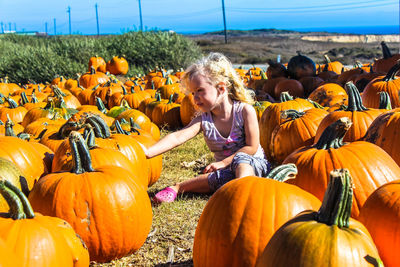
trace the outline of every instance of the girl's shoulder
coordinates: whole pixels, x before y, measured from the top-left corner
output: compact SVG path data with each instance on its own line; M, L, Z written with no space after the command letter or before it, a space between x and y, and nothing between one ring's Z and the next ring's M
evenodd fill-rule
M253 106L251 104L244 102L239 101L235 101L234 104L237 106L236 111L237 112L244 112L242 111L248 112L254 110Z

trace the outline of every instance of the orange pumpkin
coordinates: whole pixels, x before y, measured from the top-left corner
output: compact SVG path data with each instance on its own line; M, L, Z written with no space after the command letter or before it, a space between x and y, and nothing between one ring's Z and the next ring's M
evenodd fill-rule
M260 135L260 143L263 148L267 158L270 161L274 160L271 155L271 141L272 133L276 126L283 122L283 120L281 117L281 111L289 109L295 109L299 111L303 111L314 107L312 103L304 99L299 98L293 99L287 92L281 93L280 103L274 103L268 106L263 113L259 123Z
M389 94L390 98L393 108L400 107L400 101L399 97L400 87L400 81L399 77L396 77L396 73L400 70L400 62L397 62L389 71L385 76L381 76L374 79L369 83L367 85L364 89L362 96L362 101L365 106L371 108L379 108L379 92L386 92Z
M328 113L328 112L322 109L312 108L302 112L292 109L281 111L281 117L284 121L275 127L271 137L271 155L274 163L281 164L288 155L300 147L312 145L314 142L314 138L319 124Z
M304 211L284 224L271 238L264 251L258 261L256 266L272 266L276 267L297 266L311 267L318 266L324 266L339 267L343 266L354 267L367 267L372 266L368 259L373 258L378 261L379 260L379 254L370 235L364 225L358 221L350 218L352 198L353 194L351 178L347 170L337 170L332 172L329 184L322 204L319 210Z
M126 75L129 69L129 65L127 61L124 57L114 56L111 60L107 62L106 66L106 70L115 75Z
M307 209L315 209L320 205L320 201L310 194L294 186L277 181L295 173L293 172L284 174L277 172L276 177L272 176L268 179L252 176L233 180L216 191L209 200L202 213L196 228L193 249L193 260L194 266L230 266L234 267L249 266L254 266L257 260L271 237L277 229L300 212Z
M52 173L41 178L30 193L29 198L34 209L43 214L56 216L69 222L86 244L89 251L90 259L99 262L105 262L131 254L143 245L150 230L152 218L151 204L147 193L142 186L135 183L133 178L134 174L120 167L106 166L93 169L89 152L85 142L80 134L72 131L69 138L74 160L74 168L69 172Z
M108 76L105 74L101 72L95 72L97 71L93 68L90 68L92 69L88 72L82 75L79 79L79 83L82 87L87 88L92 88L99 84L105 83L110 80Z
M44 216L38 213L34 213L31 206L26 198L20 190L7 181L0 181L0 192L9 203L10 211L7 217L3 215L0 219L0 238L5 242L7 246L15 255L13 266L89 266L89 255L85 246L77 236L69 224L64 220L54 217ZM18 260L22 263L17 264Z
M89 66L88 71L90 71L92 66L96 71L99 71L105 73L107 71L106 68L106 63L104 59L103 58L96 55L96 56L89 58L88 68Z
M391 267L400 266L400 260L397 254L398 250L400 247L400 241L397 234L399 230L400 210L400 200L399 196L400 184L400 180L398 180L385 184L373 192L368 198L361 209L358 219L365 225L372 237L382 259L384 266Z
M361 139L365 134L369 126L376 117L381 114L385 110L373 109L369 109L363 106L360 95L357 89L351 81L346 84L346 89L348 96L348 106L342 109L337 110L328 114L321 122L319 126L316 134L315 139L317 141L323 132L328 126L342 117L346 117L350 118L353 123L352 127L350 128L345 137L344 141L355 141Z
M294 180L287 181L313 194L322 200L329 180L329 173L335 169L345 168L349 170L352 176L354 185L354 198L352 212L352 217L357 218L360 209L370 194L379 186L397 179L400 177L400 168L392 158L381 148L368 142L362 141L357 141L349 143L344 143L343 138L348 130L351 126L351 122L349 118L343 117L326 128L316 144L309 146L300 148L288 156L283 163L294 163L298 169L298 174Z

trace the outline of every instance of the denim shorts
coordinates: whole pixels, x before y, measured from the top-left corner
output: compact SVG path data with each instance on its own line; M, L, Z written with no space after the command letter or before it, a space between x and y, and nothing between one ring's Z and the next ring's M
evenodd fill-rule
M270 163L266 159L262 158L254 157L248 154L242 152L238 152L234 157L231 163L228 167L216 171L209 174L208 178L208 182L209 186L212 191L216 191L218 189L223 185L231 180L235 179L235 171L238 165L239 164L244 163L248 164L253 167L255 176L262 177L266 177L269 172L272 168Z

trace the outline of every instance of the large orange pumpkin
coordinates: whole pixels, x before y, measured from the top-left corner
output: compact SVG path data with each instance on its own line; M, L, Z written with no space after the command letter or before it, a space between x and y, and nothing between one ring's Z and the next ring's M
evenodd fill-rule
M344 266L349 267L367 267L371 266L369 259L374 257L377 262L379 259L379 254L368 231L362 223L350 218L352 198L352 185L351 178L347 170L337 170L332 172L330 181L322 204L319 210L304 211L284 224L271 238L256 266L286 267L291 266L316 267L323 267L327 266L336 267L340 267Z
M384 113L378 116L372 123L368 129L363 140L374 144L380 147L388 153L396 162L400 167L400 151L398 150L400 143L400 139L398 135L398 130L400 126L400 109L395 109Z
M398 233L399 229L400 213L400 180L398 180L385 184L373 192L366 201L360 211L360 215L358 219L365 225L372 237L377 247L385 267L395 267L400 266L400 259L397 254L400 248L400 241Z
M212 195L202 213L196 229L193 250L193 258L194 266L229 266L233 267L254 266L269 240L276 230L288 220L292 218L300 212L309 209L315 209L320 205L320 201L310 194L295 186L289 185L276 180L251 176L233 180L223 186ZM277 171L277 176L272 178L276 179L280 176L286 177L290 172L283 175Z
M136 184L132 178L132 173L120 167L106 166L93 169L89 152L85 142L80 134L72 131L69 138L74 160L74 168L69 172L52 173L41 178L30 193L29 198L34 209L43 214L56 216L69 222L75 230L82 238L88 247L91 260L105 262L128 255L139 249L145 241L150 230L152 218L151 204L147 193L141 185Z
M105 74L101 72L95 72L97 71L93 68L90 68L92 69L88 72L84 74L79 78L79 85L85 88L90 88L88 89L95 87L96 85L104 83L110 80L108 76Z
M17 256L14 260L14 266L68 266L72 267L85 266L89 266L89 255L85 246L77 236L69 224L63 220L55 217L43 216L38 213L34 213L31 206L25 196L17 188L7 181L0 181L0 192L10 205L10 212L0 217L0 239L4 241L9 249ZM16 264L17 260L21 261L20 265Z
M96 71L99 71L105 73L106 71L106 63L104 59L103 58L96 55L96 56L90 58L89 61L88 65L89 69L88 71L90 71L92 66Z
M384 110L375 109L369 108L364 107L362 103L360 94L355 86L352 82L348 82L345 87L348 95L348 106L342 109L337 110L328 114L321 122L317 130L315 138L316 142L319 139L323 132L328 126L336 121L342 117L346 117L350 118L352 122L352 126L346 134L344 141L350 141L348 142L359 140L364 136L369 126L375 118L381 114Z
M368 142L362 141L357 141L349 143L344 143L343 138L348 130L351 126L350 118L344 117L327 127L317 142L314 146L303 147L295 151L286 158L283 163L294 163L298 169L298 174L296 179L288 181L313 194L322 200L329 180L329 173L335 169L345 168L349 170L352 176L355 187L354 192L354 198L352 212L352 217L357 218L360 209L368 197L375 189L384 184L396 180L400 175L400 168L396 163L384 150L377 146Z
M272 133L276 126L283 122L283 120L281 117L281 111L283 110L294 109L299 111L303 111L314 107L312 103L304 99L300 98L293 99L287 92L281 93L280 103L274 103L268 106L263 113L259 123L260 135L260 143L263 148L267 158L270 161L274 160L271 155L271 141Z
M367 85L364 89L362 96L362 101L365 106L371 108L379 108L379 92L386 92L389 94L393 108L400 107L400 101L399 97L400 87L400 81L399 77L396 77L396 73L400 70L400 62L397 62L389 71L385 76L381 76L374 79L370 82Z
M107 62L106 66L106 70L115 75L126 75L129 69L129 65L127 61L124 57L114 56L111 60Z
M284 120L281 124L275 127L271 137L271 155L277 164L281 164L288 155L300 147L314 144L314 138L319 124L328 113L328 112L322 109L312 108L302 112L295 110L285 110L281 112L281 116Z

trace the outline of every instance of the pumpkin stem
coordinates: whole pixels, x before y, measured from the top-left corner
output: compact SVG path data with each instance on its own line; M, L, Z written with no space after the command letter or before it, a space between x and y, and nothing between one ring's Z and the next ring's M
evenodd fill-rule
M69 135L71 131L74 131L80 129L80 124L79 122L71 121L67 121L67 122L63 124L60 128L58 132L58 136L61 138L65 138Z
M121 107L123 107L127 109L131 109L131 106L130 108L129 104L126 99L122 99L120 106Z
M140 127L137 123L135 123L132 117L130 117L130 132L133 133L137 133L135 134L140 135L140 132L137 130L141 128Z
M383 56L384 59L387 59L392 57L392 55L389 48L388 47L384 41L383 42L382 40L381 45Z
M330 178L324 197L322 204L316 216L316 220L321 223L324 223L328 225L336 225L341 228L345 227L349 227L349 221L351 213L353 196L352 179L348 170L346 169L338 169L340 170L335 170L330 173Z
M92 65L90 68L90 74L92 75L96 74L96 71L94 67Z
M324 107L318 103L308 98L306 100L312 104L313 104L314 108L323 109L324 109Z
M53 89L53 91L56 97L64 97L67 95L61 91L61 89L56 86L54 86Z
M10 97L5 97L5 98L9 105L9 108L13 109L18 107L18 105L15 100Z
M105 139L105 138L109 138L111 135L110 130L108 126L105 122L101 117L97 115L92 114L86 118L85 123L87 123L93 126L96 137L99 137Z
M171 104L174 103L174 94L171 94L169 98L169 100L167 104Z
M298 173L296 165L292 163L288 164L284 164L276 167L269 172L266 177L267 178L279 181L284 182L290 179L294 179Z
M15 186L7 180L0 180L0 193L8 203L10 209L9 210L8 216L14 220L26 219L30 219L35 217L33 210L28 200L24 194Z
M38 103L39 102L38 98L37 98L35 93L35 89L34 88L31 95L31 99L30 103Z
M25 92L23 91L20 95L21 99L20 102L21 100L21 105L23 105L29 103L29 101L27 97Z
M396 79L396 77L395 77L400 68L400 60L398 60L394 66L390 68L390 69L387 73L386 75L382 80L386 82Z
M127 95L127 91L125 86L123 85L121 85L122 91L123 91L123 95Z
M384 267L383 262L378 258L373 257L369 255L366 255L364 258L367 262L373 265L373 267Z
M84 133L83 134L83 138L84 138L87 145L89 149L89 150L95 148L96 146L95 138L96 138L94 133L93 126L92 126L88 124L85 127Z
M100 100L102 99L96 96L95 99L96 105L99 111L105 114L106 112L107 114L107 110L102 100Z
M285 119L284 120L288 119L292 120L297 119L301 117L305 114L305 112L299 111L292 109L287 110L281 111L281 119Z
M392 109L391 102L389 94L385 91L381 91L380 93L379 91L379 99L380 97L379 104L379 109L383 109L390 110Z
M71 153L73 158L73 167L72 172L76 174L80 174L86 172L92 172L94 171L92 165L89 149L85 141L80 133L75 131L72 131L69 135L69 141L71 149Z
M5 136L11 136L15 137L16 136L14 132L13 127L15 125L11 119L10 120L9 114L6 114L7 119L5 123Z
M29 141L30 140L30 136L28 133L24 133L22 132L17 135L15 135L15 133L13 129L14 124L15 125L12 121L9 116L9 114L6 114L7 118L5 126L5 136L9 136L16 137L20 138L20 139Z
M127 131L123 129L119 121L117 119L114 124L115 125L116 133L120 134L129 135L130 135L130 132Z
M332 63L331 62L331 61L329 57L327 56L329 55L324 54L324 56L326 64Z
M369 110L364 106L363 106L361 97L359 92L357 88L353 83L353 82L350 81L345 84L345 88L348 95L348 106L346 110L347 111L353 111L351 112L358 111L364 111Z
M292 100L293 100L293 96L290 95L288 91L284 91L286 92L282 92L280 95L280 102L286 102Z
M319 149L339 148L343 146L344 145L343 140L343 139L345 135L349 129L351 127L352 123L350 119L346 117L343 117L338 120L327 127L323 132L316 144L313 145L314 148Z

